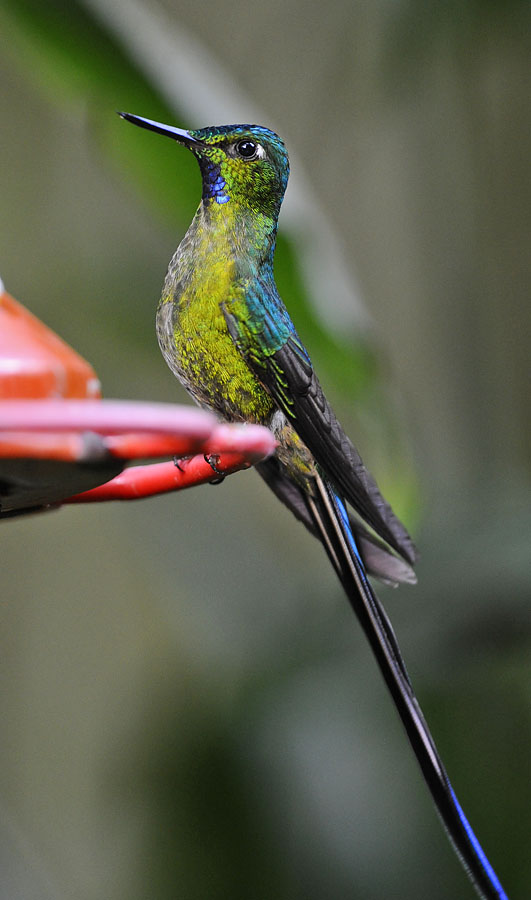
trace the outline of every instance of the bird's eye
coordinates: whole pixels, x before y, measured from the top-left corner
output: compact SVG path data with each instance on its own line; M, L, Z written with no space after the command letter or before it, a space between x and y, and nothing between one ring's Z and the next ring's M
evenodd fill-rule
M236 143L235 148L238 155L245 160L252 160L257 158L263 156L263 149L259 143L249 139L242 139Z

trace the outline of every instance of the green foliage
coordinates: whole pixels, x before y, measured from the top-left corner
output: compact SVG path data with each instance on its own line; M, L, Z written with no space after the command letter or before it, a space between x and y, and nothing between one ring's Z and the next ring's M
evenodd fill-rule
M175 119L175 111L171 111L158 92L112 36L78 2L66 3L56 0L43 4L33 0L6 0L0 15L4 29L8 30L14 57L27 77L34 79L52 103L65 107L72 113L85 115L101 149L151 196L154 204L167 219L185 223L187 210L194 207L195 183L190 173L196 169L186 160L177 167L172 147L158 147L157 162L154 166L152 144L127 130L113 113L119 109L144 110L161 121ZM175 186L175 196L168 186Z

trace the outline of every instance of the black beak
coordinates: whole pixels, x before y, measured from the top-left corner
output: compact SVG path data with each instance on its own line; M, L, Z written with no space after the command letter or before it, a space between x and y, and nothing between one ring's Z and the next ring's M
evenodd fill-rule
M124 112L118 112L118 115L124 119L138 126L172 138L182 144L191 148L195 145L202 146L202 142L195 138L187 131L132 114Z

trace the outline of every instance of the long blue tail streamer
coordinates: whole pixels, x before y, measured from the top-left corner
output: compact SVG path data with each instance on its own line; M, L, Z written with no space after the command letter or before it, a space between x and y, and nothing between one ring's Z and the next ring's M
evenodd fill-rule
M323 527L323 542L370 644L401 718L440 816L450 839L480 897L484 900L509 900L493 868L481 846L457 799L411 684L393 629L379 600L373 591L365 573L363 563L351 528L347 511L343 502L328 485L323 484L319 519L328 518L330 528ZM334 524L340 526L341 536L333 533Z

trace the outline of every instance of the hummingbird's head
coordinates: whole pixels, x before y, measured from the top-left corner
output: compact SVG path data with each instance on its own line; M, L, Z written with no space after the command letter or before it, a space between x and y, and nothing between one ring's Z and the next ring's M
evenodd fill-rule
M285 192L289 174L289 159L283 142L275 133L264 127L253 125L214 126L191 131L186 131L127 113L119 113L123 118L132 123L172 138L192 151L199 162L203 183L203 201L222 205L232 203L251 210L272 215L277 214Z

